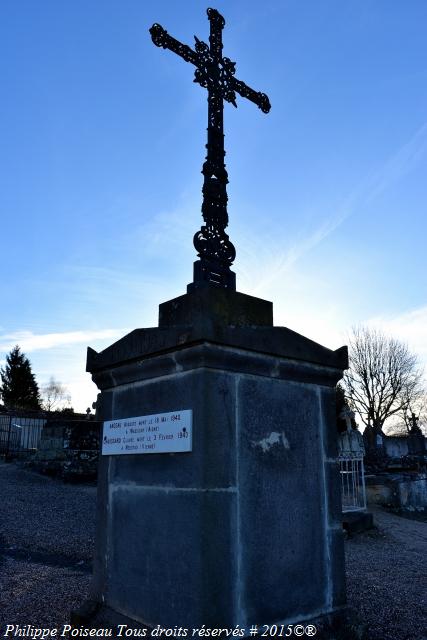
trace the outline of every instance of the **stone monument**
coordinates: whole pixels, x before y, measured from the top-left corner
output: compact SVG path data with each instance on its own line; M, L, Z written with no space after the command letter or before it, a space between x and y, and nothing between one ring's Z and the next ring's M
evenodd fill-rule
M425 439L420 427L419 426L419 418L412 411L410 421L411 427L408 436L408 451L409 455L418 456L421 458L423 458L426 452Z
M236 628L248 635L250 624L293 623L315 619L329 625L345 610L344 566L335 418L335 386L347 365L347 349L330 350L286 328L273 326L272 303L236 291L235 276L230 268L236 253L225 231L228 222L223 125L223 100L235 104L236 92L249 99L267 113L271 107L266 95L256 92L234 77L235 64L222 55L223 18L215 9L207 9L210 26L209 45L197 39L194 50L171 37L157 23L150 30L155 45L172 50L195 66L195 80L208 90L208 139L204 175L202 212L205 224L193 239L199 257L194 266L194 277L185 294L159 305L159 327L135 330L100 353L88 348L87 369L100 390L96 417L105 423L99 476L97 540L92 596L107 617L163 628Z

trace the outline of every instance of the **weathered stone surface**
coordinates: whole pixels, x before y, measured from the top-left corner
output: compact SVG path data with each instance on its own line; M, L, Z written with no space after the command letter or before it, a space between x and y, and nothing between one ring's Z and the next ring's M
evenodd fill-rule
M378 504L398 509L414 511L427 509L427 473L423 472L410 472L404 472L384 473L376 475L371 475L366 478L366 487L368 504Z
M342 522L343 530L351 534L360 533L368 530L374 528L374 521L373 514L365 511L352 511L343 513L343 517Z
M327 425L336 424L336 398L335 385L328 388L323 388L320 397L320 401L322 416L322 420L325 426L324 433L324 452L326 457L331 459L336 460L338 453L338 442L336 429L327 428Z
M124 536L113 535L109 573L108 601L114 608L140 621L170 627L180 625L188 627L202 625L216 626L219 621L233 620L234 614L236 563L234 535L236 511L236 493L224 491L186 491L178 488L167 490L161 488L121 485L113 486L111 530L123 531L123 523L127 523Z
M205 342L191 344L184 348L164 354L155 354L102 370L94 370L92 377L100 389L105 390L144 380L156 379L162 376L168 376L203 368L207 368L215 370L244 373L266 377L270 379L284 379L327 386L335 385L341 376L341 370L337 368L323 365L315 365L282 357L276 357L247 350ZM334 396L334 390L331 395L325 400L325 405L331 406L331 400Z
M272 354L283 357L342 369L347 367L348 362L346 346L333 351L315 343L284 327L229 327L221 328L210 326L205 329L190 327L159 329L155 328L135 330L100 353L88 347L87 364L87 371L93 373L97 371L135 359L140 359L150 355L169 352L175 350L177 346L182 348L203 342L208 342L225 345L267 354Z
M99 353L88 347L87 370L93 373L134 360L142 359L150 355L165 353L204 342L209 342L261 353L272 354L288 359L318 364L343 370L348 364L347 348L343 347L335 351L326 348L287 328L270 326L271 312L271 303L235 292L218 290L201 289L160 305L160 328L137 329Z
M89 350L88 367L102 392L98 401L98 417L108 420L188 409L193 411L193 451L180 454L121 455L104 457L100 463L97 548L93 597L111 609L150 626L229 626L309 619L319 615L335 615L345 602L338 474L336 463L334 387L347 363L346 348L333 352L287 329L270 326L269 303L203 291L186 295L160 306L160 329L136 330L99 354Z
M123 613L148 624L183 624L191 620L196 624L250 624L254 618L270 621L292 618L295 614L308 616L333 609L330 573L344 570L331 558L330 511L335 510L333 521L339 521L340 507L335 486L330 485L337 470L323 455L324 429L335 429L335 424L324 424L318 386L236 372L201 368L122 385L108 392L103 409L106 419L193 408L193 452L184 454L109 457L101 462L100 494L107 505L100 505L97 572L98 596L107 597L107 604ZM219 597L215 579L207 580L202 592L199 582L206 573L202 566L211 562L207 547L200 549L202 530L218 556L227 604ZM172 584L180 584L173 611L167 604L173 600L169 587L164 589L165 575ZM219 543L225 523L236 523L226 543ZM216 503L215 520L222 531L220 535L206 525L214 509ZM175 540L181 555L177 563L170 543ZM162 579L153 582L153 573L147 574L146 567L152 567ZM185 572L189 566L196 575L190 580ZM204 596L194 600L195 589ZM343 600L342 587L336 586L336 590ZM229 560L221 565L224 556Z
M193 431L193 451L189 453L150 455L144 457L131 455L117 456L114 460L114 466L111 470L111 480L119 482L125 481L130 477L142 485L151 484L155 486L209 489L225 489L236 485L234 461L236 444L235 439L236 435L233 426L236 401L234 379L229 375L224 375L211 371L195 371L182 375L149 381L144 384L137 384L116 390L114 406L115 410L114 419L130 415L148 415L159 412L159 406L163 412L176 411L189 408L193 409L193 424L198 426Z
M328 487L327 499L328 503L326 507L328 514L328 522L330 527L341 528L341 513L342 509L341 490L341 483L339 463L333 459L330 458L325 461L324 468L326 486Z
M250 378L239 381L239 462L240 528L244 572L241 578L244 584L242 599L246 615L245 624L255 619L271 621L290 618L298 611L303 616L326 607L326 561L325 518L323 465L318 463L322 456L319 429L319 403L316 388L277 381Z
M335 527L330 527L327 533L330 558L330 562L327 565L327 582L328 594L332 608L336 608L343 607L346 602L346 581L344 568L345 564L344 545L343 543L344 535L341 522Z
M176 325L205 327L218 325L223 326L273 326L273 306L271 302L237 292L215 287L206 287L208 288L196 289L192 294L186 294L159 305L159 327L165 329Z
M52 475L59 475L66 479L95 479L97 474L99 447L99 437L101 426L100 422L84 420L56 419L47 422L43 428L38 448L29 463L30 466L41 472Z

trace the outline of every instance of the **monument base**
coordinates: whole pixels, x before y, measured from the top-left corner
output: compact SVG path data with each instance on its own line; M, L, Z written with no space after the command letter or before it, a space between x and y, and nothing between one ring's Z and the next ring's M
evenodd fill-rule
M374 528L374 521L373 514L369 512L365 511L351 511L343 513L342 523L343 521L343 529L350 535L364 532Z
M136 330L100 354L88 350L88 368L101 391L97 418L106 421L192 410L192 450L186 453L155 453L100 456L97 538L92 598L113 611L149 627L234 628L248 629L252 625L335 617L345 604L345 588L339 471L336 459L335 386L347 364L346 349L331 351L289 330L272 326L271 304L239 293L215 289L200 289L160 306L159 329Z

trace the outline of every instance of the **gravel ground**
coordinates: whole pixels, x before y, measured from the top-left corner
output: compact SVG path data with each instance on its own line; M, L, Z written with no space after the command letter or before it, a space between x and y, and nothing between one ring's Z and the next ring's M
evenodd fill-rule
M18 468L14 465L0 462L1 511L0 520L0 632L2 636L6 624L34 625L60 628L69 621L69 612L79 606L88 597L94 535L96 488L92 486L69 485ZM356 609L367 626L367 640L427 640L427 576L426 572L427 524L376 510L374 516L377 529L348 539L346 543L348 601Z
M427 524L395 515L376 508L373 512L376 529L354 536L346 541L346 557L347 593L349 604L355 608L368 626L368 640L427 640Z
M91 564L94 542L96 486L70 485L0 462L0 635L7 624L59 627L69 622L69 612L80 606L87 596L91 579Z

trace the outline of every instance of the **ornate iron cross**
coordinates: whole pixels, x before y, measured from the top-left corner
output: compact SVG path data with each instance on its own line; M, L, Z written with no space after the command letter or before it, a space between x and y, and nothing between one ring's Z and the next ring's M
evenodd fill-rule
M208 90L208 127L207 154L202 171L204 177L202 213L205 224L195 235L193 241L200 259L194 263L194 282L187 287L189 291L201 286L213 285L236 290L235 275L230 268L235 258L235 249L224 229L228 226L227 202L228 198L226 188L228 177L224 161L223 104L225 99L236 107L236 92L256 104L266 114L270 109L270 103L266 94L255 91L234 76L236 64L228 58L222 56L222 31L226 22L217 10L209 8L207 13L210 24L209 45L195 37L195 50L173 38L158 24L154 24L149 31L155 45L173 51L196 67L194 81Z

